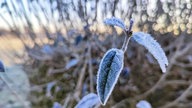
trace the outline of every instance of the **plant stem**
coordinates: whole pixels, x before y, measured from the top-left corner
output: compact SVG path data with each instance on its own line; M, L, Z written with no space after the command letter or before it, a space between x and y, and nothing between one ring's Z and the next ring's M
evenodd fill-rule
M126 35L125 40L124 38L124 42L122 46L121 51L122 49L124 53L127 49L128 44L130 39L132 35L132 31L133 23L134 23L132 19L130 21L130 25L128 29L124 30L124 31Z
M126 36L124 42L124 43L121 49L123 50L124 53L127 49L128 44L131 37L132 36L127 37L129 36Z

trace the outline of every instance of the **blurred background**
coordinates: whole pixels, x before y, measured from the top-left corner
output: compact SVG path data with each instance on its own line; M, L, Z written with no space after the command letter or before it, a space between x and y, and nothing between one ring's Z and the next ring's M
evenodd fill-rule
M134 22L133 32L141 31L151 34L160 44L164 50L169 60L169 64L166 74L162 74L157 62L149 52L143 47L131 40L125 53L124 66L119 79L106 106L99 106L102 108L135 108L136 103L140 100L146 100L155 108L192 108L192 90L192 35L192 0L0 0L0 59L4 64L6 68L6 72L1 74L0 87L0 108L73 108L81 98L91 92L96 93L96 76L100 61L106 51L112 47L121 48L125 35L121 29L117 27L111 27L103 24L104 19L114 16L123 20L128 28L130 19L133 18Z

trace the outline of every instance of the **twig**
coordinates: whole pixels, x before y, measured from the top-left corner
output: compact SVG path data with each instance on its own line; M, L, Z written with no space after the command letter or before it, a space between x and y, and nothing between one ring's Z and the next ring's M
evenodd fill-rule
M36 55L31 52L28 52L29 56L31 56L31 57L41 61L45 61L53 59L51 58L53 57L46 55L42 56Z
M192 81L178 80L170 80L172 81L167 81L163 84L166 85L188 85L192 83Z
M192 84L181 94L183 95L180 95L177 99L172 102L160 107L161 108L168 108L175 105L179 102L185 100L186 98L190 93L192 88Z
M125 52L127 49L128 44L131 38L130 34L128 38L127 39L127 35L125 39L126 40L122 47L123 52Z
M57 69L49 68L47 73L51 75L51 74L62 73L67 70L65 69L67 68L63 68Z
M89 76L90 80L90 90L93 94L94 90L93 79L93 70L91 60L92 60L91 53L91 46L90 44L89 46L87 42L88 47L88 58L89 70L89 74L90 78Z
M64 104L62 108L67 108L69 102L71 98L71 94L68 94L65 100Z
M79 97L81 93L82 87L82 83L85 75L85 71L87 67L87 59L86 59L83 66L82 70L81 70L79 75L80 75L78 79L77 84L74 95L75 99L79 100Z
M188 68L192 67L192 63L187 64L178 62L177 60L175 63L176 66L179 66L183 68Z
M132 34L133 20L131 18L130 23L130 25L128 29L124 30L124 31L126 35L124 41L124 42L121 49L122 49L124 53L127 49L128 44Z

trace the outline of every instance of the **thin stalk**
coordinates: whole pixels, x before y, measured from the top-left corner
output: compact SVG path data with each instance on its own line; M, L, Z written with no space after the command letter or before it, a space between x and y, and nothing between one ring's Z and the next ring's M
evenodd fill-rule
M132 19L130 20L130 24L129 28L124 30L125 35L126 34L123 45L122 46L121 51L122 49L124 53L127 49L128 44L130 39L132 35L132 31L133 23L134 23Z
M93 69L91 61L92 60L91 49L91 45L88 45L88 55L89 63L88 61L89 68L88 72L89 70L90 82L90 91L93 92L94 92L94 88L93 75Z
M124 42L123 47L122 45L121 51L122 49L124 53L127 49L128 44L130 39L131 39L131 36L127 37L126 35Z

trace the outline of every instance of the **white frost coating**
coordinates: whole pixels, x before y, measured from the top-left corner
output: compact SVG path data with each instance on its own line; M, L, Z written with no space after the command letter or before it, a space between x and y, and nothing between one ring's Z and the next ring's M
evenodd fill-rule
M52 96L51 91L51 90L56 83L55 81L48 83L46 89L46 95L47 97L51 97Z
M60 103L56 102L55 101L52 108L62 108L62 105Z
M149 102L145 100L143 100L139 101L136 105L136 108L152 108L151 104Z
M126 27L123 21L122 20L115 17L111 17L113 18L108 18L104 20L104 23L108 25L111 25L121 27L122 29L126 29Z
M74 66L78 64L79 60L77 59L73 59L71 60L66 64L65 68L68 69L69 69Z
M154 38L149 34L141 32L137 32L132 34L134 35L132 36L135 41L141 45L142 45L156 58L160 66L163 73L167 72L166 71L166 66L168 66L168 61L166 56L163 50L159 44L158 41L157 43L155 39L154 41Z
M96 105L99 104L99 100L97 95L93 93L91 93L83 97L75 107L76 108L91 108Z
M41 50L43 53L53 55L54 53L54 52L50 45L44 45L42 49Z
M105 105L114 88L114 87L117 82L119 76L123 67L124 53L122 50L114 48L108 50L105 54L101 61L98 72L97 77L97 91L99 99L102 105Z

